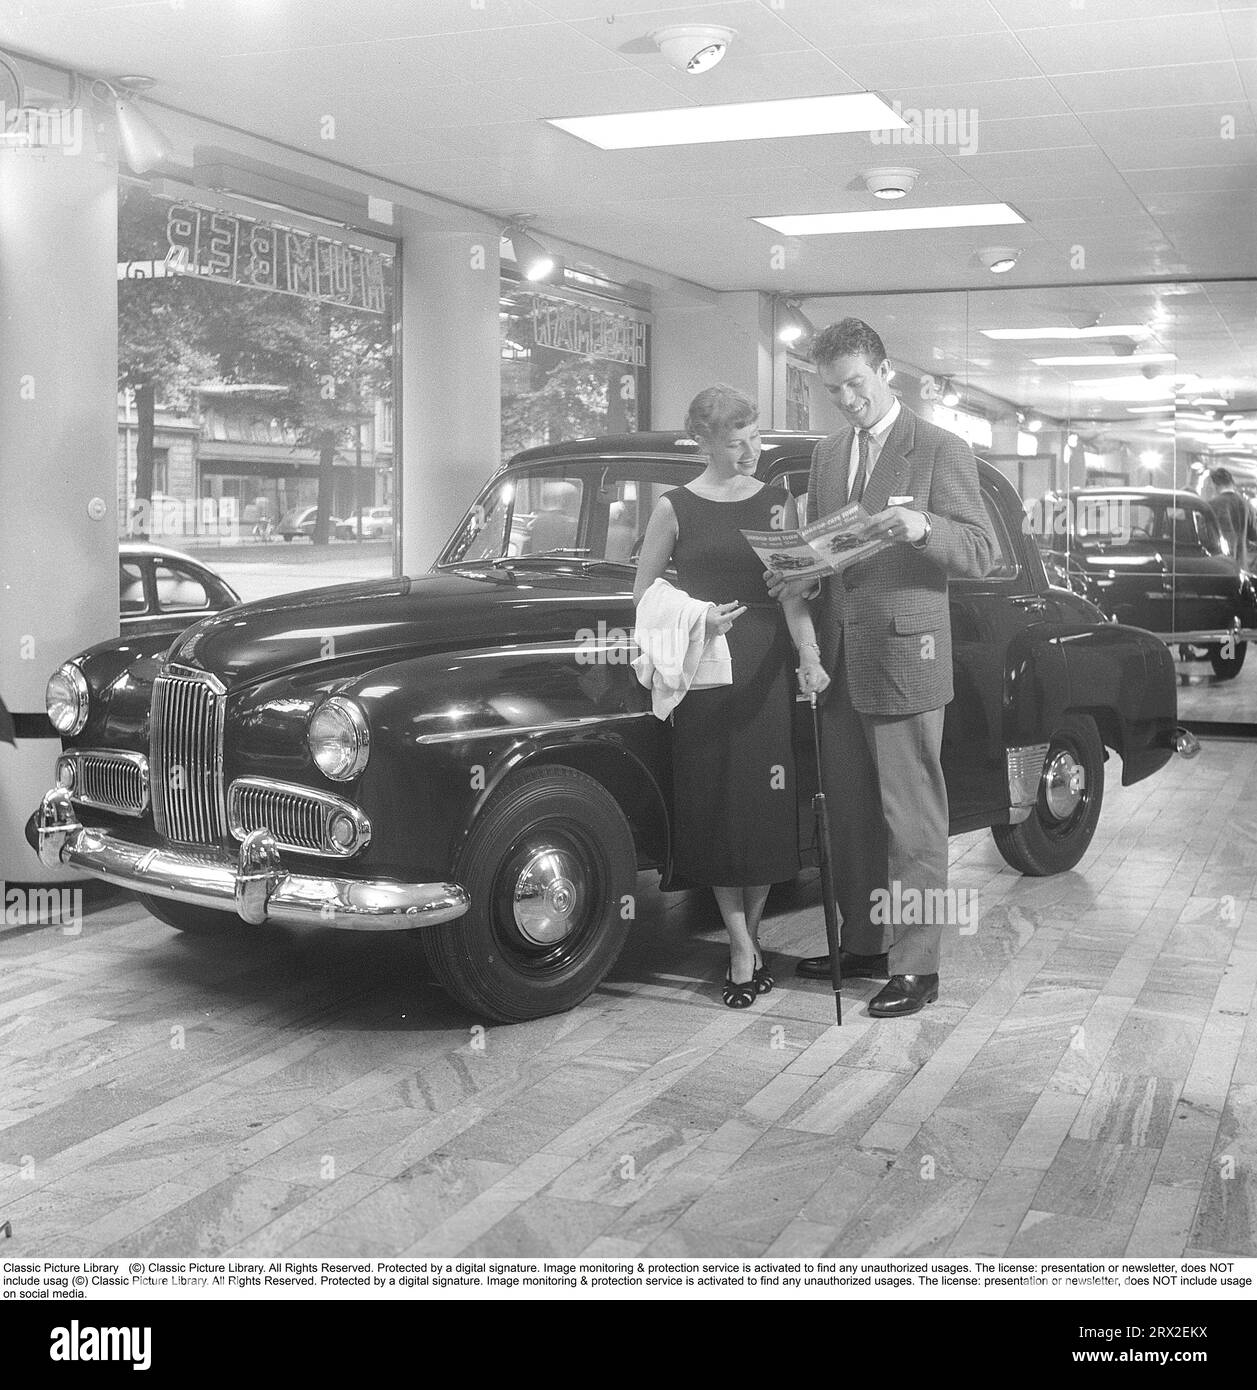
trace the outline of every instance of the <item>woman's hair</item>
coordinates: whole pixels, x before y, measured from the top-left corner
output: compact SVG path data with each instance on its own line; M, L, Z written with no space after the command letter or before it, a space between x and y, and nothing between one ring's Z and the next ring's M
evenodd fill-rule
M690 403L684 424L686 434L695 438L710 438L719 434L738 430L756 422L759 413L756 404L744 394L725 384L716 384L701 391Z

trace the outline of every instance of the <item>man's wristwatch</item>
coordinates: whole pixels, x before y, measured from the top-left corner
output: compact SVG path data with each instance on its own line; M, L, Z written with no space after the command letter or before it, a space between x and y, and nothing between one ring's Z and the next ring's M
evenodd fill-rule
M920 540L911 543L915 549L923 549L927 546L932 534L932 524L928 513L922 513L925 529L924 534Z

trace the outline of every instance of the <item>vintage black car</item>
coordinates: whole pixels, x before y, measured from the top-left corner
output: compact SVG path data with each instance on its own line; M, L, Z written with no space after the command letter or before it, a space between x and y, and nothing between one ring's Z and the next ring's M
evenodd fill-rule
M1231 556L1211 509L1196 493L1154 488L1097 488L1073 490L1057 515L1065 520L1042 538L1049 576L1091 600L1117 622L1148 629L1176 648L1182 661L1209 661L1217 679L1234 679L1243 667L1247 641L1257 639L1257 594L1252 577Z
M240 604L239 596L219 575L191 556L150 542L124 541L119 546L120 628L124 635L164 634L168 641L200 618Z
M604 978L632 927L637 872L659 870L669 888L670 736L631 666L634 562L655 501L702 471L695 443L654 432L527 450L489 480L429 573L265 600L202 621L174 641L103 643L67 662L49 681L49 715L64 738L55 781L27 829L47 864L66 863L134 891L154 915L180 930L221 933L231 924L300 923L370 930L422 927L429 961L445 988L482 1018L518 1021L575 1006ZM1102 809L1106 746L1120 754L1124 784L1148 777L1191 742L1176 726L1176 685L1169 651L1150 634L1111 624L1084 599L1049 587L1014 488L984 464L980 482L1000 548L990 575L951 586L956 697L947 712L943 750L954 833L989 826L1006 861L1029 875L1068 870L1086 851ZM803 497L814 436L767 433L757 472L768 485ZM811 797L809 720L799 717L795 733L802 801Z

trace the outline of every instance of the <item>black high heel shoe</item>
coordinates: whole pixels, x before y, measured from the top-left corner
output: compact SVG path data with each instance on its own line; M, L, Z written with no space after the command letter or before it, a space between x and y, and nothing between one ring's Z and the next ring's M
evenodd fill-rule
M738 1009L750 1007L759 993L754 976L750 980L743 982L732 981L731 965L727 970L722 993L723 1002L728 1007Z
M755 968L752 979L758 994L766 994L773 989L775 982L774 977L769 969L767 953L759 952L762 962Z

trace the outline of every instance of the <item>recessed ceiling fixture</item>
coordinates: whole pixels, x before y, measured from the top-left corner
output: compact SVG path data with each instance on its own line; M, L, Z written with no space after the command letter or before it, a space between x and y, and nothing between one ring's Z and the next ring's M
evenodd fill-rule
M530 219L530 215L521 214L514 217L508 222L502 234L509 243L519 271L529 281L543 281L562 275L562 267L558 260L534 237L526 229L526 224Z
M787 298L782 305L779 316L778 339L789 346L805 342L815 336L815 326L802 310L800 303L797 299Z
M919 175L919 170L910 168L888 167L865 171L862 176L869 192L880 199L893 200L907 196L912 190Z
M984 329L979 332L993 340L1003 340L1007 341L1026 340L1076 339L1114 337L1118 336L1137 337L1145 336L1149 331L1144 325L1117 325L1108 327L1094 326L1079 328L1063 326L1034 328Z
M911 230L1019 223L1025 220L1006 203L902 208L844 213L827 213L758 217L754 220L784 235L794 236L823 235L888 230Z
M605 115L551 118L549 123L601 148L618 149L779 138L909 128L907 123L880 97L870 92L843 95L715 105Z
M1021 252L1020 248L1002 247L989 247L981 249L978 253L978 257L987 270L994 274L1002 274L1012 270L1020 256Z
M170 157L170 143L163 134L134 103L135 96L155 85L156 79L148 76L126 75L111 80L98 79L92 83L93 94L99 97L101 89L113 103L122 157L132 171L139 174L148 172Z
M653 32L649 35L672 66L690 74L697 74L709 70L722 60L736 31L723 26L706 24L673 25Z

